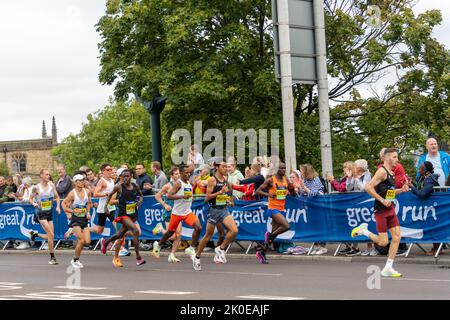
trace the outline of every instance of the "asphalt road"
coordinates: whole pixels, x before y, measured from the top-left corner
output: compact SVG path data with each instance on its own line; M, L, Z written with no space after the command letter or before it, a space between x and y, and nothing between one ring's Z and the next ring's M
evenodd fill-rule
M186 256L181 256L182 262L177 264L169 264L164 256L159 260L146 256L147 264L137 267L133 256L123 259L124 268L114 269L111 262L111 256L81 256L85 268L81 270L81 281L77 282L76 274L68 268L71 255L58 255L59 266L47 265L48 255L18 254L0 254L0 299L39 300L117 299L156 300L257 300L279 299L283 300L298 299L408 299L450 299L450 271L448 267L432 265L399 264L395 266L405 277L401 279L378 279L375 275L367 273L370 263L310 261L272 260L269 265L260 265L253 259L237 259L229 258L229 264L215 264L210 257L202 258L202 272L193 271L190 261ZM384 267L381 262L371 268ZM368 289L368 278L370 286L374 289ZM72 288L77 285L81 288Z

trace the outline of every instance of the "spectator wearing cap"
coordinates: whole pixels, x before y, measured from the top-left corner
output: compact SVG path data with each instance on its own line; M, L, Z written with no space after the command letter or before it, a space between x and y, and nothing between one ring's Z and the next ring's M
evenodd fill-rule
M31 178L32 177L25 177L22 181L22 183L19 188L18 191L18 196L16 199L17 201L24 202L29 202L30 197L32 192L33 182Z
M353 176L346 181L346 191L356 191L365 192L365 186L369 183L372 178L371 174L368 169L368 162L364 159L359 159L355 161Z
M207 183L208 179L211 177L210 174L211 169L209 165L205 164L204 164L199 167L199 170L200 174L194 178L193 188L195 196L196 195L206 195Z
M153 190L153 182L151 178L146 172L146 170L144 164L140 163L136 165L136 172L137 176L136 183L140 188L141 189L144 196L146 196L154 194L152 188ZM117 173L120 178L120 174L124 172L122 170L119 174L120 168L117 172ZM121 169L128 169L123 167L122 167Z
M153 161L151 165L151 170L155 178L154 184L152 190L154 194L158 193L162 188L164 185L168 183L168 181L167 177L163 171L161 169L161 163L157 161Z
M424 161L419 168L419 177L417 181L417 185L415 187L410 180L409 184L412 193L421 199L425 199L431 196L434 191L434 187L440 186L438 181L439 175L434 172L434 168L432 163L428 161ZM426 254L430 256L435 255L439 247L440 243L433 243L433 248Z
M238 170L236 165L236 161L234 157L229 157L227 160L228 181L228 182L233 185L237 183L239 180L243 180L244 178L243 174ZM241 199L243 197L243 193L239 191L235 190L233 190L233 197L237 199Z

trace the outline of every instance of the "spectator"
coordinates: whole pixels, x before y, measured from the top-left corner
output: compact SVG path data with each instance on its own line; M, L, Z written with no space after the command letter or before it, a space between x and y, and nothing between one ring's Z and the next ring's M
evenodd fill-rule
M295 170L291 172L290 177L290 181L292 184L293 185L295 194L298 195L300 194L300 187L301 183L300 181L301 177L301 173L299 170Z
M25 177L23 180L21 185L18 190L18 195L16 199L17 201L24 202L29 202L30 197L32 192L33 184L33 182L31 178L29 177Z
M355 160L354 170L351 178L348 179L346 183L346 191L354 191L365 192L365 186L369 183L372 178L371 174L368 169L368 164L366 160L362 159Z
M168 182L167 176L165 174L161 169L161 163L157 161L153 161L151 166L151 170L155 177L155 181L152 189L155 194L159 192L165 184L169 183Z
M195 168L197 168L205 163L203 157L199 151L199 147L196 145L192 145L190 149L190 152L188 156L188 160L187 164L194 164Z
M428 152L420 157L417 166L417 172L416 179L417 181L420 177L419 167L426 161L432 162L434 169L434 173L439 175L438 181L440 186L445 186L446 179L449 175L450 171L450 155L443 151L439 151L437 140L433 138L429 138L426 142L426 148Z
M239 180L243 180L245 178L244 177L241 172L237 169L236 161L234 157L229 157L227 162L228 178L228 182L232 184L232 185L236 184ZM237 199L241 199L243 197L243 193L239 191L234 189L233 192L233 197Z
M419 178L417 182L417 187L412 184L412 182L408 182L411 189L411 192L421 199L425 199L431 196L434 190L434 187L439 186L438 178L438 174L435 175L433 165L430 161L426 161L421 164L419 170L419 174L420 174ZM438 243L433 243L433 248L426 254L431 256L435 256L440 244ZM443 253L441 250L441 254Z
M241 185L254 184L254 190L258 190L259 187L265 182L265 178L264 177L261 173L261 165L256 163L257 164L252 164L251 168L254 173L254 176L250 178L242 180L238 180L238 185ZM256 195L254 199L260 199L260 195Z
M194 178L193 188L195 196L196 195L206 195L207 184L207 180L211 177L210 175L211 169L209 165L205 164L204 164L199 167L200 174Z
M95 174L92 169L88 168L87 167L85 171L86 173L86 180L89 186L88 190L89 189L93 194L93 191L95 188L98 182L98 180L95 175Z
M6 179L6 184L9 188L10 191L7 196L8 196L8 198L7 202L15 202L16 200L18 187L14 182L14 180L12 176L8 176Z
M243 194L242 199L242 200L249 201L255 200L255 186L254 182L249 184L239 185L233 184L233 190L237 190ZM253 170L248 167L247 167L245 171L246 173L245 179L249 179L254 177L255 173Z
M146 172L146 170L144 164L140 163L136 165L136 172L137 176L136 183L140 188L141 189L144 196L152 195L153 193L152 189L153 187L153 182L151 178Z
M0 204L3 203L10 201L8 196L12 191L8 185L7 185L4 177L2 176L0 176Z
M327 179L330 183L333 189L339 192L344 192L348 190L346 188L347 184L347 180L351 179L353 174L355 163L351 161L346 161L343 165L344 176L338 181L334 179L334 177L330 175L327 175Z
M59 179L56 184L56 188L59 195L61 199L65 199L70 192L73 188L73 184L72 180L66 173L66 169L64 165L59 165L57 168L58 176L59 174Z
M324 187L320 179L318 174L313 167L309 164L305 164L300 166L301 177L300 182L300 195L311 197L324 194Z

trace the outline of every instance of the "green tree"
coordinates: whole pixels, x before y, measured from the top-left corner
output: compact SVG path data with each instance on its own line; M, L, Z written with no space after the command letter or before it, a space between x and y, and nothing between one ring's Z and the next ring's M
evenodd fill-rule
M58 157L59 162L64 163L67 167L68 172L73 172L79 169L81 166L86 165L95 170L99 168L103 163L109 163L116 166L126 162L131 165L151 159L150 135L149 122L149 115L142 106L136 103L111 102L111 104L93 114L88 115L86 124L85 122L80 133L76 135L71 135L64 139L60 145L53 150L53 154Z
M5 162L0 162L0 176L4 176L5 177L9 176L9 170Z

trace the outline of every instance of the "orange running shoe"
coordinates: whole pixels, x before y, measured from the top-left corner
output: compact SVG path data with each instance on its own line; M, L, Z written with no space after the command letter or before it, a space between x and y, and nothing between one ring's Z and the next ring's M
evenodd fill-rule
M112 262L115 267L118 268L123 267L122 263L120 258L114 258Z

